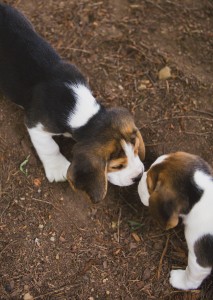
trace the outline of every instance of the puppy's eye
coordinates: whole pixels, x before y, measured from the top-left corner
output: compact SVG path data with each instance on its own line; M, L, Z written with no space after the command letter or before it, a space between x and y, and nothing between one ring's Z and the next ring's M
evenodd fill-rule
M123 168L125 166L121 164L120 164L116 166L112 166L112 169L119 170Z
M133 132L130 138L130 143L134 145L135 145L136 137L136 132Z
M130 142L131 144L135 145L135 140L136 138L135 137L131 137Z

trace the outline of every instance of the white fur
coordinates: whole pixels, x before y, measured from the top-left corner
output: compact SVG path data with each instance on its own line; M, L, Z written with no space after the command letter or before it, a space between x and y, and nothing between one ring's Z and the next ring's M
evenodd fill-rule
M150 168L158 164L162 163L165 159L169 157L169 155L161 155L161 156L157 158L153 164L152 164Z
M139 183L138 188L138 192L141 200L144 205L147 206L149 205L149 197L150 197L147 186L147 172L144 172L144 173ZM158 157L155 161L151 166L150 168L154 166L163 162L168 156L169 155L163 155L159 157Z
M148 191L147 184L146 179L147 181L147 172L144 172L142 177L139 183L138 188L138 192L141 200L144 205L147 206L149 205L149 199L150 195Z
M134 149L133 145L124 141L123 142L123 148L127 157L128 162L126 167L124 169L114 172L108 173L108 179L112 184L120 186L126 186L130 185L134 183L134 179L144 171L144 166L139 157L139 156L134 154Z
M77 101L73 112L71 112L68 118L68 125L72 128L78 128L85 125L99 110L101 105L97 103L90 90L85 86L80 84L76 85L66 84L68 88L72 89L76 96Z
M62 181L66 180L67 171L70 163L60 152L59 147L52 137L54 134L45 131L42 124L40 123L36 126L28 129L29 134L32 142L36 150L39 157L43 164L45 170L46 176L50 182L57 181L55 182Z
M175 270L171 271L170 276L170 282L172 285L174 287L185 290L190 289L194 289L198 288L204 279L209 275L211 271L211 267L204 268L199 265L196 261L196 257L194 251L194 245L196 241L204 235L209 234L213 234L213 203L212 199L213 191L213 183L210 177L202 171L199 170L194 173L194 180L198 187L204 190L203 194L200 200L194 205L188 215L182 216L185 227L185 236L187 243L189 252L188 259L188 265L186 270Z

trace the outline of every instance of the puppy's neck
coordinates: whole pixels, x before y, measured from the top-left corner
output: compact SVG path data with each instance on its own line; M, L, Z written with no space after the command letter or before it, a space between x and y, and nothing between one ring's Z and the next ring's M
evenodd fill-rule
M204 171L198 170L194 172L193 180L194 186L197 191L200 192L200 198L195 202L194 203L190 210L185 214L180 214L180 216L183 220L184 224L187 224L187 221L191 216L193 214L197 211L201 214L202 214L203 208L212 210L211 209L213 206L212 196L213 190L213 177L209 174L205 173ZM192 203L193 199L191 199Z
M66 85L71 91L74 95L75 99L75 105L68 118L68 124L70 128L78 129L86 125L92 117L96 115L99 111L101 106L100 105L93 96L89 88L83 84L71 84L67 83Z
M89 139L95 137L97 138L100 132L103 132L102 127L104 127L104 123L106 112L106 111L105 107L100 104L99 105L99 109L84 125L79 127L80 128L73 128L72 131L72 135L73 139L77 141L81 141Z

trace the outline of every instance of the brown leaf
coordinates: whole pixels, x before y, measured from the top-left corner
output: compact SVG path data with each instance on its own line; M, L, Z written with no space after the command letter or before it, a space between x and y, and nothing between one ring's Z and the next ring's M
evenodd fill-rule
M141 240L139 236L138 237L137 233L133 232L132 235L132 236L136 242L140 242Z

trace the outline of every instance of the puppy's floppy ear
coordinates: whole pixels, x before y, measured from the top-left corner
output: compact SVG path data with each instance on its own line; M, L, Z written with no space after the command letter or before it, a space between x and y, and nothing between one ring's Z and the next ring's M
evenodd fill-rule
M166 230L174 227L178 225L179 220L179 216L181 208L179 204L177 203L178 201L174 192L167 190L163 191L163 189L160 182L158 182L157 185L159 190L152 193L149 200L150 208L151 213L156 219ZM162 187L162 191L160 190Z
M165 177L160 165L156 165L156 166L150 169L147 174L147 181L148 189L150 194L149 203L151 213L155 218L164 228L169 229L174 227L178 225L179 219L179 215L182 208L182 199L180 199L178 194L172 187L170 180L167 176Z
M67 178L70 184L73 189L79 189L85 191L92 201L96 203L100 201L105 197L107 190L107 174L106 176L107 171L106 162L101 156L96 154L94 149L91 147L88 151L87 147L79 147L78 144L74 147L73 159L67 173Z
M136 135L136 136L139 140L139 143L138 154L141 160L144 161L145 157L145 147L143 139L139 130L137 130Z

